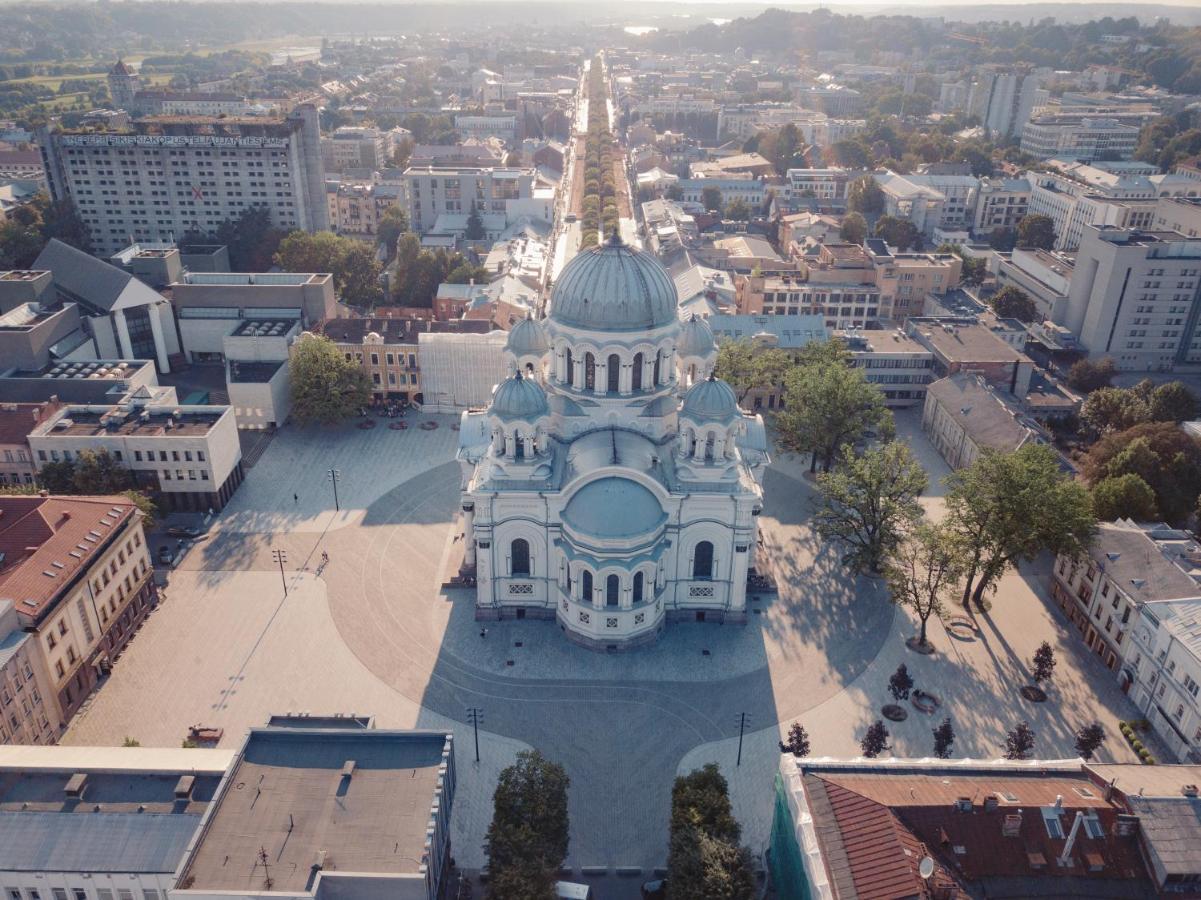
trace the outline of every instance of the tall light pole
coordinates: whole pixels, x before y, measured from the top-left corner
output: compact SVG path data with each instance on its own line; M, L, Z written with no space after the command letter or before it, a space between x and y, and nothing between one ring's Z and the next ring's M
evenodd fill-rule
M281 581L283 585L284 595L286 597L288 593L286 578L284 570L284 565L286 561L286 551L279 549L272 549L272 558L278 563L281 575Z
M474 727L475 753L475 760L478 764L480 760L479 750L478 729L479 724L482 719L483 712L481 708L475 707L470 707L467 712L468 720Z
M335 507L336 511L340 510L339 500L337 486L341 476L340 470L332 467L327 472L327 478L330 482L333 488L333 492L335 501Z
M739 740L737 756L736 767L740 766L741 760L743 740L743 736L747 722L749 718L749 714L745 712L741 712L739 722Z

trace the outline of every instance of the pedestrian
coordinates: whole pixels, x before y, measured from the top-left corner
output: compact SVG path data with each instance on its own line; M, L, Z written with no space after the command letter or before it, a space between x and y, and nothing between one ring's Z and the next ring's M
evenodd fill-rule
M482 627L480 631L480 635L481 639L487 638L486 637L487 633L487 629L486 627Z
M298 504L298 494L294 493L294 504Z

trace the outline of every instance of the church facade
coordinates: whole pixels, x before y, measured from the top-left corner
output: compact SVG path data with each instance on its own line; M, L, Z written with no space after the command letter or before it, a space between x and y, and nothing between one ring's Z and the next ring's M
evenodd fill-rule
M762 419L742 411L730 386L712 376L717 350L709 326L700 320L679 321L675 284L654 257L615 240L577 255L562 272L552 292L547 319L521 321L510 331L505 351L510 375L495 388L488 409L463 413L459 457L463 472L464 570L476 575L476 618L555 618L568 638L595 649L623 649L654 640L672 620L745 622L747 573L754 567L767 445Z

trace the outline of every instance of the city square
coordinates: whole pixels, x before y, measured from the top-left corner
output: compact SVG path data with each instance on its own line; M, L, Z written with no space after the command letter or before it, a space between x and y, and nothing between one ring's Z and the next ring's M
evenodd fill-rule
M175 746L194 724L225 728L226 743L278 712L374 714L381 726L453 728L461 764L454 842L460 866L479 868L495 776L519 749L532 746L565 766L571 779L571 866L654 868L664 861L668 796L674 775L714 760L730 780L732 799L750 847L761 850L766 840L779 739L794 720L808 728L815 756L857 757L859 739L886 700L887 676L904 661L920 686L943 700L938 713L890 724L894 755L930 756L931 728L948 715L956 727L955 757L999 758L1007 729L1026 719L1036 734L1038 758L1072 758L1075 729L1098 720L1108 733L1101 760L1130 761L1115 724L1133 711L1099 660L1082 649L1046 598L1049 562L1004 577L975 641L963 642L934 627L935 655L915 655L904 646L917 624L888 601L882 582L846 574L835 548L816 537L808 526L814 490L799 459L777 457L764 477L763 549L780 592L753 598L746 626L676 622L655 645L620 653L598 653L568 643L550 621L475 622L472 591L442 588L457 558L459 470L452 458L457 436L451 417L421 417L439 423L435 430L285 429L271 443L232 502L171 572L164 598L63 740L67 744L110 745L131 737L146 745ZM901 413L897 430L929 470L931 487L922 503L937 517L944 466L912 415ZM1060 660L1048 703L1030 704L1016 690L1029 679L1029 659L1043 639L1052 642ZM476 768L468 708L481 708L480 763ZM272 550L285 551L286 598ZM337 468L340 511L335 511L328 469ZM737 765L741 713L748 722Z

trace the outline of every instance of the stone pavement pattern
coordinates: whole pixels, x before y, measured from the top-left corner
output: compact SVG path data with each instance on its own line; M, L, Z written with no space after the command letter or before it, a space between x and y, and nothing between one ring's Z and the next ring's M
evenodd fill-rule
M938 655L918 658L903 647L914 623L890 605L878 581L853 578L807 527L813 492L796 460L777 461L765 479L764 541L781 583L780 597L755 603L746 628L686 623L671 626L660 644L628 654L599 655L567 643L552 622L492 622L481 639L469 592L439 590L457 533L453 521L459 483L450 418L441 416L436 431L285 430L274 440L206 541L196 543L172 576L165 605L150 618L64 742L114 744L130 735L145 744L173 745L196 722L223 726L230 745L274 711L374 713L381 726L455 728L463 776L455 812L456 855L464 865L479 866L496 772L528 744L565 765L571 778L571 864L652 867L664 863L671 777L712 758L723 765L750 844L760 850L767 836L777 736L799 717L808 727L816 754L858 755L858 738L884 699L887 676L904 659L922 686L941 695L958 733L956 755L995 756L1016 719L1029 718L1045 756L1070 756L1076 714L1100 720L1112 734L1130 709L1096 659L1077 653L1072 637L1021 576L1007 576L979 641L961 645L935 628ZM1060 665L1051 701L1035 709L1010 688L1024 679L1023 663L1046 636L1058 636ZM927 755L934 720L916 714L893 730L897 755ZM937 479L939 460L909 419L899 429ZM475 770L465 709L483 707L482 764ZM733 766L739 714L750 714L742 767ZM340 468L343 510L335 514L325 469ZM287 551L287 600L270 550ZM928 503L936 515L940 488L934 483ZM1102 751L1121 756L1117 737ZM330 564L318 571L322 550L330 554Z

